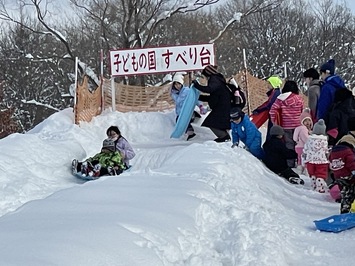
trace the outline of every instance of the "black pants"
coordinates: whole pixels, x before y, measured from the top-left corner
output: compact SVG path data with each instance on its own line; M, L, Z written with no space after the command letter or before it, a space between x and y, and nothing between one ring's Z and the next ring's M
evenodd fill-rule
M224 138L228 136L229 138L229 134L227 130L224 130L210 127L211 131L219 138Z
M340 212L343 213L349 213L351 208L351 204L352 204L355 198L355 184L350 184L346 185L342 185L341 194L341 207Z

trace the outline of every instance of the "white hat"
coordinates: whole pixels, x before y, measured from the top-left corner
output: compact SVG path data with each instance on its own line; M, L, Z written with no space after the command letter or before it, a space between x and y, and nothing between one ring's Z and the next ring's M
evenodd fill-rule
M184 76L180 74L175 74L172 81L175 82L177 82L181 84L182 86L184 83Z

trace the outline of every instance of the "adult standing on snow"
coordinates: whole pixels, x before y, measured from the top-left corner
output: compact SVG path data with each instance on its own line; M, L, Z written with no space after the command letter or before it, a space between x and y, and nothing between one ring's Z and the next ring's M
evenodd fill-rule
M322 86L317 107L317 119L324 119L327 126L328 122L327 117L331 107L334 101L334 96L336 91L340 89L346 89L344 81L337 75L335 75L335 59L331 59L320 67L321 79L325 82Z
M320 95L320 91L322 83L319 78L320 78L320 76L317 70L313 68L310 68L303 72L303 76L307 87L308 88L307 92L308 98L308 106L310 110L310 114L312 119L312 122L315 123L317 122L316 113L317 115L317 108Z
M209 65L203 69L201 77L201 84L205 80L207 80L207 85L205 86L201 85L197 80L194 80L193 83L196 89L210 95L200 95L199 100L201 101L208 102L208 104L211 109L211 111L205 119L202 125L211 129L211 131L218 137L213 141L220 142L230 141L230 136L228 132L231 126L230 121L231 97L230 93L226 85L226 81L223 75L217 71L216 67Z

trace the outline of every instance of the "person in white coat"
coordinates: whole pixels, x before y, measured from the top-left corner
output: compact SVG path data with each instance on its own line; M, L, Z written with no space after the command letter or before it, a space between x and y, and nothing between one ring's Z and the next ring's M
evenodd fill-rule
M303 152L304 161L306 165L308 173L311 179L311 183L313 190L322 193L328 191L328 187L326 181L327 176L328 178L328 169L329 165L328 156L328 141L326 133L326 127L323 119L319 119L317 123L314 125L312 134L311 134L306 142L304 147Z

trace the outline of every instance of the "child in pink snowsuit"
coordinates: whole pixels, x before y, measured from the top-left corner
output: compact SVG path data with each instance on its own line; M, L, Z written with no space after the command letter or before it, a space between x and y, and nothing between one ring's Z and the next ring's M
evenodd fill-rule
M300 119L301 125L295 128L293 136L293 139L296 143L295 150L298 155L297 161L297 165L301 167L301 172L303 175L304 171L304 162L302 162L302 156L304 146L310 134L313 127L313 123L311 117L310 110L309 108L305 108L302 113L300 117Z
M329 162L327 157L328 153L328 139L326 133L326 127L323 119L321 119L313 126L313 131L304 145L303 154L309 176L311 177L311 183L313 190L322 193L328 191L328 187L326 181L325 181L328 175L328 170Z

